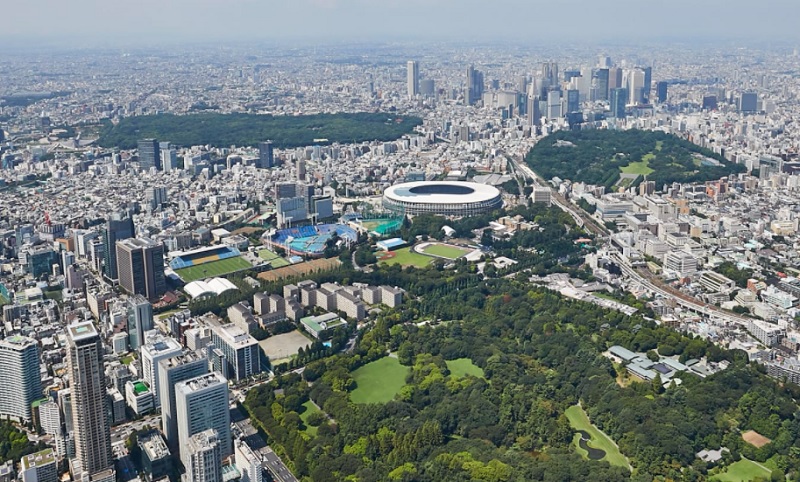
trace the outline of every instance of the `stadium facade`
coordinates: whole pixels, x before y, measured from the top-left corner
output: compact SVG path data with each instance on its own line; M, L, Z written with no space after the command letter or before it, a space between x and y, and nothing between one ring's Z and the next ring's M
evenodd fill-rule
M383 207L392 213L415 215L429 213L447 216L465 216L482 214L502 207L503 203L501 192L493 186L469 182L449 181L419 181L394 185L386 189L383 196Z

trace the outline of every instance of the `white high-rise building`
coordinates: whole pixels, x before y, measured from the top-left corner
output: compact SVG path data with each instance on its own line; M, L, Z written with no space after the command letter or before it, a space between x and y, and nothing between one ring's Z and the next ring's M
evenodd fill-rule
M0 416L27 421L31 420L31 404L42 397L42 386L39 365L39 349L36 340L21 336L13 336L0 341L0 378L3 382L3 387L0 391Z
M409 98L415 98L419 93L419 82L420 78L419 73L419 65L417 61L407 61L407 86L408 94Z
M178 383L175 387L177 424L181 459L185 467L190 466L189 453L186 449L189 439L194 435L209 429L216 429L220 442L220 451L223 457L232 454L232 443L230 429L230 419L228 382L218 371Z
M192 350L184 353L158 362L159 382L159 387L161 406L162 430L172 453L176 453L178 449L178 434L175 386L179 383L199 376L208 373L208 360Z
M60 435L62 426L60 410L58 404L51 400L39 405L39 418L42 431L47 434L54 435Z
M73 464L73 479L83 479L88 476L92 481L114 480L114 460L112 456L105 379L103 362L104 350L99 334L93 323L86 321L72 324L67 327L67 350L68 372L70 381L72 414L77 464Z
M221 441L219 435L215 429L209 429L198 433L189 438L186 445L187 458L188 462L185 466L186 470L187 482L222 482L221 445Z
M235 465L242 475L241 482L262 482L263 479L261 457L251 449L251 447L243 440L239 439L234 443L235 459Z
M146 382L154 396L154 408L160 408L160 397L158 363L160 360L167 359L181 354L182 350L181 346L175 339L158 334L154 335L146 336L145 343L142 347L141 351L142 369L142 379Z

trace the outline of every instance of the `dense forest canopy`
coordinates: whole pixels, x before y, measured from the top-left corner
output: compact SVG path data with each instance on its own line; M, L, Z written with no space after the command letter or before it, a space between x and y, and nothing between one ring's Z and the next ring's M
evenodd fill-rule
M694 182L702 182L745 171L745 166L731 163L712 151L670 134L654 131L630 130L587 130L583 131L559 131L539 141L526 156L526 161L539 175L548 180L554 177L610 187L618 182L623 171L655 181L657 189L661 189L664 184Z
M238 146L254 146L263 141L272 140L276 148L288 148L331 143L353 143L376 140L393 141L410 132L423 122L419 118L385 113L347 113L294 116L280 116L245 114L198 113L190 115L163 114L123 118L116 126L108 123L103 126L98 143L104 147L135 148L139 139L152 138L167 141L179 146L203 145L208 144L219 147Z
M530 271L489 279L480 278L466 262L457 262L453 271L436 264L422 268L377 265L370 272L346 270L318 275L316 280L397 285L411 295L401 308L383 310L369 330L361 331L352 352L340 353L350 335L337 331L330 349L315 345L298 356L306 365L302 375L291 373L250 390L244 404L254 423L266 433L271 445L305 482L350 481L498 481L708 481L742 456L771 467L777 478L800 471L800 412L796 403L800 387L767 378L761 366L749 363L745 352L724 350L702 339L674 331L638 314L631 316L567 298L528 282L528 274L564 271L579 275L582 271L569 263L584 249L572 242L580 232L558 208L537 206L510 211L541 224L542 230L519 233L509 240L495 240L496 251L528 263ZM706 378L682 372L680 386L638 381L602 354L614 344L639 352L731 363L727 369ZM579 403L591 422L613 439L627 462L615 465L587 459L576 452L575 432L565 412ZM387 403L355 403L353 393L363 387L357 373L377 360L392 362L406 374L399 389ZM439 235L443 219L422 215L402 227L403 238ZM728 448L717 467L696 458L697 451ZM742 433L752 429L772 440L759 449L743 440ZM478 366L480 376L453 373L452 363L461 359ZM463 234L484 225L485 218L448 222ZM292 363L276 367L281 374L300 365ZM536 246L538 255L528 251L527 246ZM276 284L267 291L282 292Z

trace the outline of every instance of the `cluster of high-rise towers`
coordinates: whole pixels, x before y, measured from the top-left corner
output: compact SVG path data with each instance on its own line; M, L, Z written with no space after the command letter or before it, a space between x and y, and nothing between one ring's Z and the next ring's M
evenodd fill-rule
M530 76L521 76L513 87L501 86L498 80L485 81L484 73L473 66L467 67L461 92L457 93L459 99L466 105L493 105L509 109L509 116L514 114L527 117L531 125L540 125L542 118L551 119L563 118L575 113L579 113L583 102L608 102L609 117L624 118L628 107L649 104L655 101L662 103L667 99L667 82L658 82L656 86L656 98L652 98L652 67L640 67L624 68L613 65L609 57L600 55L596 66L560 71L557 62L542 62L537 72ZM437 93L433 79L421 79L419 62L411 60L407 64L407 90L409 98L424 97L435 97Z

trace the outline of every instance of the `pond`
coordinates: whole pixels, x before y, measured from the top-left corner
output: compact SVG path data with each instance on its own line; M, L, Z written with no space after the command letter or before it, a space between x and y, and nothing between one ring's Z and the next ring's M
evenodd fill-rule
M576 431L581 435L581 440L580 438L579 444L581 448L587 451L587 455L590 460L600 460L604 458L607 453L603 450L591 447L587 443L591 438L588 432L581 430Z

